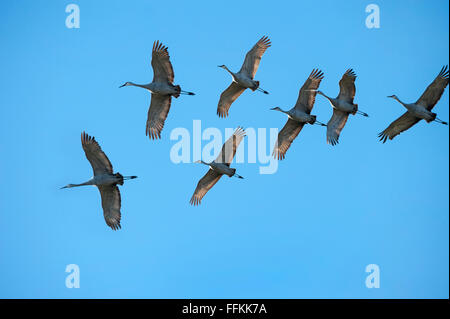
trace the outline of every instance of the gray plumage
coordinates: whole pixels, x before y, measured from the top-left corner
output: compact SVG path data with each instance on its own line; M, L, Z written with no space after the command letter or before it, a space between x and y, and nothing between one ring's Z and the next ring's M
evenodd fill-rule
M61 188L68 188L91 185L97 186L100 192L102 203L103 212L106 224L114 230L120 229L121 214L120 210L121 206L121 196L117 185L123 185L124 180L137 178L134 176L123 176L119 173L113 173L113 168L108 158L102 150L96 139L83 132L81 138L82 146L86 156L92 167L94 176L91 179L84 183L78 184L69 184Z
M201 163L210 167L208 171L200 180L190 200L190 204L195 206L200 204L202 199L206 194L219 180L224 175L231 177L237 177L242 179L243 177L237 174L235 168L231 168L230 165L236 153L237 148L245 136L245 132L242 128L238 127L231 137L225 142L220 153L214 161L210 163L207 163L202 161L198 161L195 163Z
M224 65L218 66L223 68L231 74L232 78L232 82L228 88L222 92L219 101L217 111L218 116L222 118L228 116L229 109L232 103L248 88L253 91L258 90L268 95L268 92L260 88L259 87L259 81L254 81L254 77L259 66L262 56L271 45L270 39L266 36L263 36L246 55L244 62L239 72L235 73L231 71Z
M333 145L333 146L339 143L340 134L346 123L350 114L354 115L358 113L364 116L368 117L367 114L358 110L358 104L353 103L356 91L355 82L357 76L353 70L354 69L348 69L339 82L340 91L338 96L334 98L329 97L319 90L317 93L325 97L330 103L333 109L333 114L327 125L327 143Z
M299 91L298 99L294 107L290 111L285 111L278 107L272 108L272 110L276 110L288 115L288 120L282 130L279 132L277 141L272 154L277 160L283 160L287 151L306 123L313 124L317 124L325 126L324 124L317 121L315 115L310 115L315 102L317 91L324 76L321 70L314 69Z
M174 73L167 47L158 41L155 41L153 45L151 65L154 73L152 82L144 85L127 82L120 87L133 86L144 88L151 93L151 101L148 113L146 127L146 136L152 139L160 139L163 128L171 106L171 97L179 98L180 94L195 95L194 93L181 90L181 86L173 84L174 78Z
M408 110L403 115L393 122L383 131L378 135L379 139L384 143L389 139L389 141L401 133L407 130L423 119L429 123L435 121L439 123L447 125L448 123L437 118L437 114L432 112L431 111L440 99L449 83L449 71L448 66L444 66L431 84L427 88L420 98L414 103L408 104L403 102L395 95L387 96L396 100Z

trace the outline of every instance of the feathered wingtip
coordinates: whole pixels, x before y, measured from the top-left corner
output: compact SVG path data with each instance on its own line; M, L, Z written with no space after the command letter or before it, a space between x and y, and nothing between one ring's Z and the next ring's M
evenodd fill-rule
M264 35L257 43L257 44L266 48L266 49L270 47L271 45L271 41L268 36Z
M108 225L111 229L115 231L121 229L121 225L120 222L116 224L112 224Z
M153 128L146 128L146 136L150 137L148 138L154 140L161 139L161 130L159 130L155 128L151 127Z
M152 52L155 53L161 54L169 56L168 49L168 47L164 45L158 40L156 40L153 45Z
M439 74L437 75L440 77L444 79L449 79L449 72L448 65L444 65L446 66L443 66Z
M310 75L309 76L310 79L318 79L322 80L324 76L324 73L319 69L315 69L317 68L313 69Z
M387 141L388 137L385 132L384 130L382 133L381 131L378 135L379 141L383 143L383 144L387 142L385 141ZM389 139L393 139L391 138L389 138Z
M222 109L223 108L218 108L216 114L217 112L217 114L220 118L224 118L228 117L228 110Z
M81 134L81 139L82 145L83 145L91 143L96 143L95 137L94 136L90 136L86 133L85 132L84 130Z
M233 134L234 135L238 137L242 137L246 136L246 132L244 128L240 126L238 126Z
M329 145L335 146L339 144L339 137L335 138L330 138L328 139L327 137L327 144L331 144Z
M350 76L348 77L352 77L356 79L357 77L357 76L353 69L351 68L349 69L347 69L345 73L345 75Z

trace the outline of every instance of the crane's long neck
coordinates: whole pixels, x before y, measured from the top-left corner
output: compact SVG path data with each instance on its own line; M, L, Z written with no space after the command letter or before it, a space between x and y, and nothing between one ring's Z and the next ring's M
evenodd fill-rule
M333 108L338 107L336 106L338 102L337 101L337 100L332 98L328 96L322 92L321 91L317 91L317 94L324 96L329 102Z
M392 98L396 100L405 107L408 108L406 103L402 102L396 95L395 97Z
M148 89L147 85L148 86L149 85L142 84L138 84L131 82L130 81L128 85L130 86L134 86L146 89Z
M318 90L317 93L318 94L323 96L331 102L332 102L332 98L331 98L325 94L321 91Z
M233 76L234 76L234 73L230 70L229 70L227 66L224 65L223 68Z
M290 115L289 111L286 111L280 108L279 108L275 109L275 110L285 114Z
M80 184L69 184L61 188L61 189L68 188L78 187L82 186L93 185L93 181L92 179L88 181Z

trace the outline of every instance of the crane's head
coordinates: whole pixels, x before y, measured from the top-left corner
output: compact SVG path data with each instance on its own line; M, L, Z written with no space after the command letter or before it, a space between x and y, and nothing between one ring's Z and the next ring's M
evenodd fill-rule
M69 184L67 185L60 188L60 189L71 188L77 186L74 184Z
M124 85L119 86L119 88L132 85L134 84L131 82L127 82L123 84Z
M283 110L279 107L273 107L275 108L271 108L270 110L274 110L282 112L281 111Z
M397 99L397 96L395 95L391 95L386 97L390 98Z
M198 160L193 163L201 163L199 164L209 165L209 164L201 160Z
M224 65L220 65L217 67L225 69L227 67Z

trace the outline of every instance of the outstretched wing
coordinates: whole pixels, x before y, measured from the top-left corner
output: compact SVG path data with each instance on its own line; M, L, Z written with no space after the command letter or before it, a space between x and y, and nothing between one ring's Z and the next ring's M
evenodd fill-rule
M396 120L389 125L383 132L379 133L378 137L379 137L381 142L385 143L389 137L390 141L391 140L396 136L405 131L420 121L420 119L414 116L408 111L405 113Z
M272 155L279 160L283 160L287 151L295 138L296 138L302 129L305 123L297 122L289 118L282 130L279 132L277 141L274 148Z
M246 55L244 62L239 72L244 73L253 80L259 66L260 61L264 53L271 45L270 39L266 36L263 36L253 47Z
M433 82L429 85L425 91L416 103L425 107L426 107L430 112L437 103L441 97L445 89L449 83L449 73L448 66L444 66L438 75Z
M333 146L339 143L339 138L340 134L346 123L349 115L349 113L348 113L334 109L333 110L333 114L330 120L327 125L327 143L333 145Z
M83 149L88 160L93 168L94 176L105 174L110 173L108 174L113 174L113 168L108 158L102 150L95 138L90 136L84 132L81 135L81 140Z
M121 218L121 214L120 210L121 206L121 197L120 192L117 185L102 185L97 187L100 192L102 203L103 212L106 224L114 230L120 229L121 227L120 222Z
M310 114L315 102L315 99L317 94L316 90L318 89L322 79L324 78L323 72L317 69L313 69L313 70L304 84L300 89L298 98L295 107L295 109L302 111L308 114Z
M236 151L239 145L244 138L246 133L241 127L238 127L230 138L224 143L221 151L215 161L217 163L223 163L229 166L233 159L236 153Z
M236 82L232 82L230 86L221 94L220 99L218 104L217 113L219 117L223 118L228 116L228 112L231 105L245 90L245 88L240 86Z
M171 104L171 95L166 95L152 94L150 107L148 113L148 117L146 125L146 136L148 135L152 139L157 139L161 138L161 131L163 130L164 124L169 112Z
M154 73L153 82L165 82L172 83L174 80L174 73L172 65L170 61L170 57L168 52L168 48L158 41L155 41L153 45L152 54L152 58L151 63Z
M347 102L353 104L353 102L356 90L355 83L356 77L357 77L353 69L348 69L341 79L339 83L340 88L340 92L337 98L337 99L346 101Z
M202 199L205 195L217 182L222 176L224 174L220 174L216 172L212 169L208 169L210 170L202 177L198 183L193 195L190 200L190 204L195 206L200 204Z

